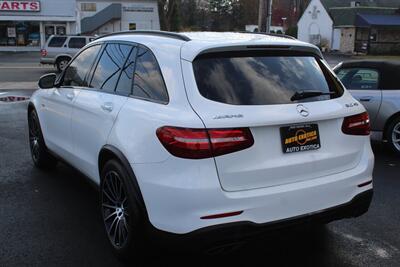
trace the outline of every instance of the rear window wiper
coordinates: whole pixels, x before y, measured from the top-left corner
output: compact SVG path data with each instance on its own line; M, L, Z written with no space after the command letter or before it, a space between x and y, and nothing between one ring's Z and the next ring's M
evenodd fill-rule
M292 96L290 100L293 101L299 100L307 98L319 96L326 95L332 95L336 94L334 92L330 92L314 91L296 91L294 95Z

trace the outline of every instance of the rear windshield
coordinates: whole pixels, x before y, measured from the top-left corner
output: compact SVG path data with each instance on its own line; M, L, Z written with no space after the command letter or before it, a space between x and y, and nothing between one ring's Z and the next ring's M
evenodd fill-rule
M236 105L261 105L284 104L303 102L321 101L339 97L343 94L343 89L329 70L327 70L320 60L311 55L292 54L280 55L277 53L272 54L263 52L244 52L240 53L217 53L201 55L194 60L193 64L195 76L199 91L203 97L218 102ZM291 100L293 96L296 92L300 93L306 91L316 91L326 93L325 95L307 97L300 100Z
M68 37L53 37L50 41L48 45L50 47L61 47L64 43L67 38Z

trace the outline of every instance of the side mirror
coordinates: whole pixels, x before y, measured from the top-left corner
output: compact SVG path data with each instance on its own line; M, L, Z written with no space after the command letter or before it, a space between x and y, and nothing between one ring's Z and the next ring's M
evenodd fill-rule
M55 82L57 77L56 74L52 73L48 74L47 74L40 77L38 84L39 88L44 89L49 89L54 87L55 86Z

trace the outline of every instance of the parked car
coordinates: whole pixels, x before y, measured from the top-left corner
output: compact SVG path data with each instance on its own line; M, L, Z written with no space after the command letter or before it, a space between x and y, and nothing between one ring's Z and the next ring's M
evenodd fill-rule
M56 66L56 67L60 73L65 67L74 55L83 47L87 44L96 38L92 36L76 36L56 35L52 35L47 41L43 49L41 49L41 57L40 64L50 64Z
M387 141L393 151L400 154L400 80L398 76L400 73L400 62L361 60L358 61L350 61L341 63L334 68L334 70L344 85L351 93L358 100L364 105L370 115L372 134L372 140Z
M178 245L191 240L198 240L190 246L202 244L208 247L227 245L260 236L262 232L306 222L310 225L324 223L343 218L360 216L368 210L373 193L372 176L374 160L369 137L370 130L368 113L344 88L323 60L318 47L290 38L246 33L195 33L141 32L134 31L113 34L97 39L86 46L76 55L58 78L53 74L44 75L39 82L40 89L32 95L28 109L30 146L33 162L39 168L54 167L59 159L73 166L99 186L102 217L108 238L114 251L120 256L138 255L138 249L145 244L144 240L175 240Z

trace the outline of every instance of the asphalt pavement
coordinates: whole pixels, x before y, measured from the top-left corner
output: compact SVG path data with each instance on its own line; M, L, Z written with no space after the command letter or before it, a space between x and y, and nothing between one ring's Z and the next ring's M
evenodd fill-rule
M77 172L69 167L60 163L55 170L47 172L36 169L31 162L28 143L26 111L27 101L7 103L0 101L0 266L140 266L128 265L118 261L110 251L103 228L98 205L98 191ZM194 254L189 259L179 251L167 254L151 248L147 252L148 261L143 266L211 266L223 264L227 266L388 266L400 266L400 157L394 155L381 144L373 144L376 160L374 175L374 198L369 212L361 217L334 222L314 231L288 231L275 236L267 237L249 244L234 252L218 256ZM0 97L11 96L29 96L33 91L20 88L24 90L0 90ZM14 73L16 83L35 79L38 73L25 71ZM0 75L0 83L5 77Z
M0 90L31 89L36 89L38 79L44 74L57 71L52 65L44 65L40 64L40 52L0 52Z

